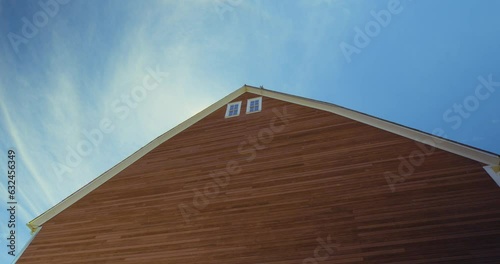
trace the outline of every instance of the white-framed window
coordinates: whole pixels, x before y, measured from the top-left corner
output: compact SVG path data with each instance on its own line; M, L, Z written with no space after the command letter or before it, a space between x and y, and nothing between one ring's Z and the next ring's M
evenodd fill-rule
M262 97L257 97L259 98L255 98L249 99L247 101L247 107L246 112L247 114L250 113L260 112L262 109Z
M227 106L225 117L227 118L230 117L239 116L240 112L241 105L241 101L237 102L229 103Z

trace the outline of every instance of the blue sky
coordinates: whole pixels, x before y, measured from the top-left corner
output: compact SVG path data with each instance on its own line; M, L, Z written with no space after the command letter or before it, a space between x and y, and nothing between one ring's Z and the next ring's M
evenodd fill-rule
M12 148L17 151L18 251L30 236L25 224L153 139L244 84L252 85L333 103L431 133L438 128L445 132L447 138L495 153L500 153L500 59L500 30L498 19L499 1L411 0L342 1L328 0L265 1L261 0L109 1L52 0L30 1L0 0L0 166L6 171L7 151ZM7 215L1 210L1 237L5 239ZM5 263L11 260L3 245L0 260ZM6 207L7 193L1 191L0 202ZM6 190L7 180L5 176L0 182L2 190ZM78 149L85 150L85 155L73 155ZM145 82L152 87L144 90Z

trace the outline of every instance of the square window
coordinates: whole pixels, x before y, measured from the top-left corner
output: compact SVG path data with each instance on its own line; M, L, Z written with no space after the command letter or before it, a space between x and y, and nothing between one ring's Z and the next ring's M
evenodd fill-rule
M240 112L241 105L241 101L237 102L236 102L228 104L227 107L225 116L226 118L230 117L239 116Z
M250 113L260 112L262 109L262 97L258 97L260 98L256 98L248 99L247 104L247 108L246 112L247 114Z

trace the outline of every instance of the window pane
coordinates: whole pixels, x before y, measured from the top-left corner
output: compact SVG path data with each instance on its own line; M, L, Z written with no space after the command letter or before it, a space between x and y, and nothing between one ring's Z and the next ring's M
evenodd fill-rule
M253 100L249 102L249 112L256 112L260 110L260 101L258 100Z

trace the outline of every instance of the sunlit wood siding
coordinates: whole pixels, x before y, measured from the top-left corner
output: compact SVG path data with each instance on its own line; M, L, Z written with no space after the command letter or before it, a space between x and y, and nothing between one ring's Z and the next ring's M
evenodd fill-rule
M240 116L226 119L224 107L162 144L100 187L46 223L18 263L183 263L268 263L277 264L300 263L498 263L500 256L500 190L479 163L439 150L412 161L422 164L390 189L384 173L388 171L397 174L401 161L400 156L407 160L410 154L421 149L414 141L329 113L263 97L263 112L246 114L246 99L257 97L251 94L245 94L235 100L244 102ZM258 138L258 150L253 151L248 142ZM321 249L321 240L326 244L329 236L331 249ZM188 224L180 211L180 207L190 216ZM199 196L207 189L209 197ZM286 119L280 118L286 108ZM212 171L220 178L211 177Z

